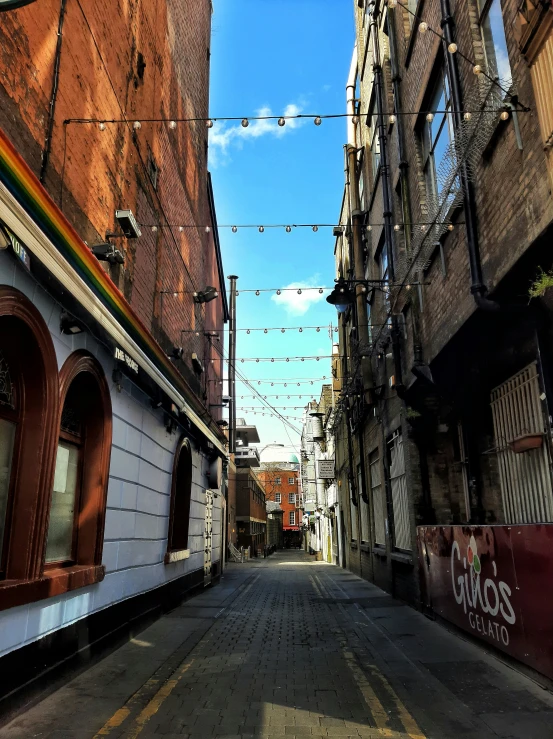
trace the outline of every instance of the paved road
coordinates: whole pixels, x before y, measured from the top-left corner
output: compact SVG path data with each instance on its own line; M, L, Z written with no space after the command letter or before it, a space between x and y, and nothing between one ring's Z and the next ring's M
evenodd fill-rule
M302 552L289 551L258 562L230 566L222 583L195 597L145 630L136 638L0 729L0 739L98 739L102 737L135 739L205 737L288 739L292 737L388 737L392 739L491 739L553 739L553 696L478 647L457 637L366 582L337 567L314 562Z

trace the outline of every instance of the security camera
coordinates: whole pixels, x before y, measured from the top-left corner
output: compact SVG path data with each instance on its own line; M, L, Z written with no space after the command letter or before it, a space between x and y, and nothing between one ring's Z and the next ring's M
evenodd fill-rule
M141 236L141 231L137 222L131 210L116 210L115 217L124 234L128 238L137 238Z
M111 264L124 264L124 255L112 244L108 242L103 242L92 246L92 251L95 257L100 261L106 261Z

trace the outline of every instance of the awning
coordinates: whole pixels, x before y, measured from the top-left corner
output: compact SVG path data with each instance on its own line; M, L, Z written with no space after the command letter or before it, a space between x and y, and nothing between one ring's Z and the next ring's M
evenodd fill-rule
M115 285L101 267L96 259L7 138L0 129L0 218L62 285L90 314L111 337L115 343L135 361L205 436L223 456L227 456L224 444L197 415L178 388L184 381L161 347L141 321Z

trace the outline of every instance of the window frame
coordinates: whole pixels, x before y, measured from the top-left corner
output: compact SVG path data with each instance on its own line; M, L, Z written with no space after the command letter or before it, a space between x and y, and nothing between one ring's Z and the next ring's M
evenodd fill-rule
M376 96L374 86L370 98L366 121L366 124L369 129L368 145L371 156L371 167L373 178L373 192L380 173L381 163L380 141L378 134L378 115L375 111L376 105ZM375 146L379 150L375 152ZM374 127L372 124L374 119Z
M277 477L275 477L275 485L281 485L281 477L279 476Z
M164 560L165 565L174 563L188 558L190 554L189 541L190 510L192 501L193 475L193 465L192 446L190 440L186 435L182 435L179 440L174 453L169 518L167 537L167 548ZM184 470L186 489L180 495L186 497L184 501L177 500L179 493L179 478L181 459L181 455L186 455L187 459L183 460L184 463L189 462L189 468ZM175 524L177 519L177 507L189 510L186 519L179 518L178 522L183 528L177 532ZM255 497L255 488L252 481L248 479L247 485L253 500ZM183 547L183 540L187 541ZM177 544L177 536L180 540Z
M296 512L294 509L293 511L289 511L289 526L296 526Z
M289 477L288 480L288 484L291 485L295 485L295 480L297 479L293 477Z
M513 80L511 62L508 51L507 38L501 0L477 0L478 22L482 44L482 50L486 65L486 70L490 77L496 80L500 80L511 85ZM484 27L484 23L490 18L490 11L494 2L497 2L502 20L503 30L503 35L505 42L505 50L510 74L508 79L504 79L499 76L499 71L497 61L497 42L490 27L489 33L494 54L493 66L490 62L488 51L489 44L486 40Z
M292 505L296 505L296 494L294 493L288 493L288 504Z
M275 502L279 504L282 502L281 499L281 494L280 492L276 492L275 495Z

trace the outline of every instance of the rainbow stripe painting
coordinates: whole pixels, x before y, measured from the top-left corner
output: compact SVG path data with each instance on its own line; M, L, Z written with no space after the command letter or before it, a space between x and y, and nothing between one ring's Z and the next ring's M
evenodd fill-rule
M90 250L71 225L1 129L0 130L0 180L23 208L32 220L52 242L62 256L75 270L130 336L168 380L186 397L190 395L183 378L170 361L163 350L135 313L120 291L104 271Z

